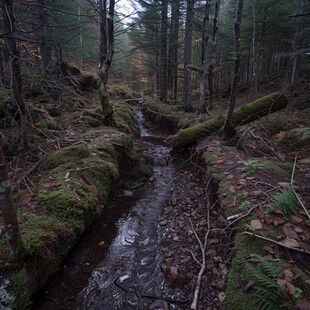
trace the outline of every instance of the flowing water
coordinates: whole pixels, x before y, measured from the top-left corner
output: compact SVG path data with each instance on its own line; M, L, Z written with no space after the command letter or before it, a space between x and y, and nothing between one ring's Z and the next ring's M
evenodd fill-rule
M106 310L147 309L152 300L162 298L175 300L184 298L181 290L168 288L165 283L164 276L160 269L163 258L159 246L160 239L158 225L161 209L168 200L171 194L175 168L170 156L171 149L163 144L163 137L153 136L144 128L144 118L140 108L135 106L135 117L141 136L140 141L147 153L153 157L154 167L154 173L150 183L137 200L133 204L128 214L120 217L116 224L116 234L109 247L103 260L95 266L87 285L78 295L70 307L66 307L61 300L58 300L58 309L94 309ZM128 204L129 197L124 197L117 202L120 204ZM52 309L47 307L36 306L35 309ZM176 309L172 303L170 309ZM122 208L116 205L112 208ZM103 231L101 238L105 238ZM78 280L78 273L74 279Z

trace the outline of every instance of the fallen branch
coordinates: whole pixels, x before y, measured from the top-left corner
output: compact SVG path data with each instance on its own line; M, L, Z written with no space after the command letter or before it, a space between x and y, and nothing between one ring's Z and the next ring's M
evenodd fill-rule
M251 236L256 237L263 240L274 243L285 248L296 251L301 252L301 253L310 255L310 252L305 250L294 247L289 246L285 244L274 240L257 234L250 232L245 231L245 232L241 233L244 235L248 235Z
M286 97L278 92L276 92L269 95L235 109L232 118L232 122L234 126L238 126L246 124L251 122L261 117L284 108L287 106L288 102ZM198 124L189 128L182 129L175 135L170 137L169 140L174 143L175 147L180 148L187 147L191 145L196 143L199 139L207 137L221 129L223 126L226 118L226 114L222 114L203 123Z
M194 234L199 244L202 256L202 262L199 262L192 251L189 252L192 254L194 260L201 266L201 268L198 275L193 298L190 309L192 310L196 310L198 307L199 294L201 285L202 277L205 271L206 267L206 250L208 238L210 231L210 202L209 197L207 192L206 198L207 196L207 231L205 235L204 242L203 244L196 231L190 218L189 219L190 224ZM210 182L210 178L209 180L206 189L207 191Z

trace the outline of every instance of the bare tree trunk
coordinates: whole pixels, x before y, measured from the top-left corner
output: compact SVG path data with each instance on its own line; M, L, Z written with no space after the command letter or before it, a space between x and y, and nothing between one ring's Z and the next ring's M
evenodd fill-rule
M38 6L37 5L38 13L38 23L40 26L40 42L39 44L40 48L40 52L43 68L44 76L43 74L44 79L44 83L43 88L47 93L53 93L53 76L52 53L51 31L49 23L49 14L47 10L44 6L48 3L44 0L42 4L42 0L37 0Z
M201 66L200 81L199 86L200 84L200 113L206 113L206 107L205 88L206 84L207 68L207 46L209 37L208 32L209 17L210 11L210 7L211 5L209 0L206 0L205 7L205 11L203 23L202 39L201 48Z
M4 71L3 62L2 51L0 48L0 84L2 87L5 86Z
M241 50L240 43L240 30L242 15L243 4L243 0L238 0L235 21L235 60L234 65L232 85L228 110L224 126L224 135L227 137L234 135L235 131L232 121L232 118L235 106L237 90L240 77Z
M168 87L168 95L170 99L175 100L177 97L177 80L178 58L178 41L179 31L180 9L180 0L173 0L171 3L171 25L169 37L168 65L168 79L167 83Z
M99 85L99 95L105 119L109 121L113 121L113 108L110 99L107 85L108 83L108 75L111 65L114 53L114 14L115 0L110 0L108 11L107 10L107 0L99 0L99 18L100 30L99 37L100 35L99 58L99 67L98 71Z
M217 48L218 34L218 27L219 13L221 2L222 1L218 0L215 4L215 9L213 23L212 43L211 58L210 64L208 70L209 91L209 99L208 110L212 110L213 109L214 99L214 77L215 61L215 57Z
M161 101L166 102L167 100L167 40L168 18L167 16L168 12L168 7L167 0L162 0L161 13L161 39L160 60L160 97Z
M256 37L256 12L255 10L256 0L252 0L252 5L253 25L252 44L252 89L255 97L257 95L258 87L258 78L257 65L257 61L256 44L257 46Z
M11 185L8 174L7 165L6 165L4 156L0 144L0 203L6 234L6 236L10 251L10 255L14 254L18 248L21 239L19 227L17 218L16 211L12 196ZM1 141L1 135L0 138Z
M187 0L186 19L185 36L184 59L184 79L183 100L185 107L185 111L187 112L191 112L192 110L191 99L191 74L189 66L191 64L192 48L192 42L193 24L194 2L194 0Z
M12 97L16 103L18 107L21 118L20 122L20 128L21 132L20 139L20 145L22 150L28 147L28 141L27 118L27 111L25 102L23 96L22 82L20 70L20 55L14 38L15 34L15 22L13 2L12 0L3 0L3 27L4 33L7 33L5 40L7 48L9 55L9 61L11 68L11 89Z

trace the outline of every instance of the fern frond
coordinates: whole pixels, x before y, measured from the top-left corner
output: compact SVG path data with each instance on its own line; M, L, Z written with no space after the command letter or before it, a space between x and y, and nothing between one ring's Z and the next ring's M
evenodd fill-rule
M283 309L287 310L291 309L291 305L292 301L288 295L283 287L277 283L277 280L281 278L283 272L279 269L275 268L275 265L271 262L259 255L254 254L250 256L256 261L256 265L246 263L245 267L251 279L255 280L254 291L254 295L257 300L258 309L267 310Z
M282 211L285 216L287 216L293 212L297 206L298 204L298 200L293 189L291 185L290 185L286 187L281 191L273 196L269 205L268 210L269 211L276 209Z

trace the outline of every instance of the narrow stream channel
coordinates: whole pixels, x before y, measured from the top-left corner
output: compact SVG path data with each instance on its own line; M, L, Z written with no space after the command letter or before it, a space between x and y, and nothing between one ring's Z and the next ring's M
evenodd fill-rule
M79 309L146 309L148 300L140 299L139 294L158 296L157 288L163 286L164 279L160 271L160 263L162 259L161 255L158 250L158 219L162 206L169 198L172 185L174 168L170 160L170 148L157 144L153 144L149 146L154 159L154 185L136 202L128 216L119 220L117 224L117 234L104 261L93 271L89 284L79 295L80 304ZM136 117L142 138L148 136L150 136L143 126L143 115L140 110L136 110Z
M79 281L80 264L92 265L93 269L87 285L75 296L64 298L66 294L62 291L71 284L65 283L66 279L60 279L58 285L59 294L64 296L57 296L57 290L52 287L46 289L46 296L35 302L32 309L96 309L107 310L118 309L122 310L131 309L147 309L154 299L166 298L172 300L180 300L184 298L181 290L168 288L165 283L164 276L160 269L163 258L159 246L160 239L158 225L158 221L162 207L169 199L171 195L173 179L175 168L170 156L171 149L163 144L163 138L152 136L144 127L144 118L140 107L135 107L135 117L141 136L141 140L148 154L153 156L154 165L153 169L154 173L150 184L143 190L131 197L123 196L122 199L117 199L117 204L113 205L113 209L130 209L118 218L114 218L116 230L110 225L100 223L100 227L94 228L97 236L99 232L101 239L106 240L105 231L110 230L115 231L114 236L109 246L102 249L104 253L102 262L93 265L96 260L92 263L88 263L92 256L91 249L87 249L87 237L74 255L77 262L73 262L73 266L64 266L68 269L75 269L73 281ZM170 309L178 309L172 304ZM49 289L53 292L51 297ZM98 238L93 242L98 243ZM83 255L88 258L83 260Z

